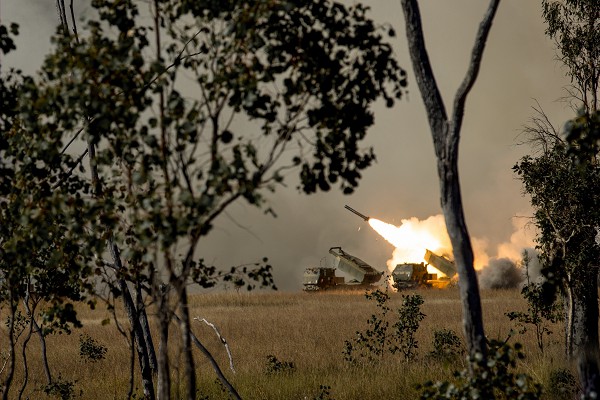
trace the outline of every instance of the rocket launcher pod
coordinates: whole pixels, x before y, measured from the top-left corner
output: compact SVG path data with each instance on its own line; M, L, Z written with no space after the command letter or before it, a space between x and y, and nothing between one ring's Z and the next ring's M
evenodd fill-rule
M368 221L369 219L369 217L364 215L356 210L352 208L347 205L345 205L345 208L356 215L363 219L364 221Z

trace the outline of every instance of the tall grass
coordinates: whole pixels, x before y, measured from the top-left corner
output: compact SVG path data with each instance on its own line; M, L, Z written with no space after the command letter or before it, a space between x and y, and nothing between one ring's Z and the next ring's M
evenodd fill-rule
M192 326L196 335L212 352L243 399L312 399L323 393L320 386L330 386L330 399L418 399L417 384L430 380L451 379L452 371L465 367L462 357L450 363L428 357L432 344L434 331L444 328L453 330L461 336L462 309L458 289L442 290L418 290L425 301L421 309L426 315L417 333L419 347L417 360L405 363L401 355L385 355L379 363L366 366L350 365L344 361L342 353L344 341L353 338L356 331L365 329L370 315L376 312L375 302L366 300L362 292L302 293L227 293L196 295L190 301L192 317L204 318L217 326L231 348L236 373L229 370L227 353L211 328L196 320ZM75 383L76 392L84 399L123 399L128 391L130 352L126 341L117 331L113 323L102 325L101 321L110 316L106 310L91 311L82 307L78 310L85 327L68 335L55 335L48 338L49 358L54 375ZM562 327L553 325L544 354L539 353L533 334L515 335L509 340L523 343L527 356L519 367L544 385L548 384L550 371L570 367L563 358ZM506 339L513 327L504 312L526 310L526 304L517 290L481 291L486 333L490 338ZM199 395L214 399L228 399L206 359L199 352L195 354L199 384ZM29 356L31 373L26 395L33 399L46 397L40 390L45 384L36 338L30 344ZM79 356L79 335L85 333L108 348L106 358L95 363L87 362ZM286 373L267 373L267 359L269 355L294 364L294 368ZM173 398L183 397L183 364L180 370L175 369L172 378L175 387ZM401 293L391 293L390 305L394 313L402 301ZM182 361L181 355L175 350L171 355L171 361L176 365ZM174 325L171 334L175 345L180 334ZM18 387L23 377L19 367L15 383ZM122 323L127 324L122 311L117 311ZM1 342L6 343L6 329L1 332ZM139 387L139 377L136 370L136 383Z

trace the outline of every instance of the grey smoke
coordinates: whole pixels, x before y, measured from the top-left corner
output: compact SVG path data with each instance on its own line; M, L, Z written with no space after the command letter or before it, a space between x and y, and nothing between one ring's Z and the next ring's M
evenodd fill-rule
M480 286L484 289L504 289L515 288L519 286L523 280L524 277L522 271L514 262L507 258L500 258L498 259L491 259L489 265L480 272L479 277Z
M524 249L527 253L530 261L524 266L522 262L517 263L507 258L494 258L490 259L489 265L481 270L478 277L481 288L486 289L505 289L518 288L528 283L541 282L543 278L541 272L541 266L537 254L534 249Z

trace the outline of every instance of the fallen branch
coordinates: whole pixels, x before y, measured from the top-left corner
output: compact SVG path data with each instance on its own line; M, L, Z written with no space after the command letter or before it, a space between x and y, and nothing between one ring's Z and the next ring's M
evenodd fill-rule
M223 385L228 389L233 398L237 400L241 400L241 398L235 389L227 379L224 375L220 368L218 364L210 352L206 349L195 335L190 330L189 334L193 342L208 359L216 373L218 378ZM181 319L174 313L174 317L180 324Z
M220 333L217 327L212 323L203 318L201 318L197 317L193 319L204 323L212 328L221 342L224 346L227 352L229 358L230 368L233 373L235 373L235 372L232 355L231 354L230 349L226 340Z

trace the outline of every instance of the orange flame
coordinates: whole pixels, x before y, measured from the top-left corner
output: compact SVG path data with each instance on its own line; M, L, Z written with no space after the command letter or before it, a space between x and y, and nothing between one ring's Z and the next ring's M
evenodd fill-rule
M452 247L447 232L443 215L439 214L423 220L414 217L402 220L400 225L396 226L373 218L368 219L370 226L395 248L391 259L387 261L389 272L393 271L397 264L406 263L419 263L424 262L425 249L428 249L439 255L447 256L452 259ZM498 245L496 258L505 257L515 262L519 261L524 248L533 247L534 231L525 229L525 224L523 220L514 220L513 225L515 230L509 241ZM487 252L488 240L471 236L471 241L475 258L474 262L475 268L479 270L487 266L491 258ZM442 274L431 266L428 266L430 273Z
M387 263L388 268L391 272L398 263L419 263L424 262L424 256L427 248L437 254L452 254L450 241L445 226L444 220L442 215L436 215L421 221L415 217L401 221L401 225L397 226L372 218L368 221L372 228L391 244L395 247L392 258Z

